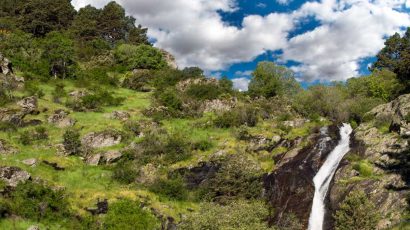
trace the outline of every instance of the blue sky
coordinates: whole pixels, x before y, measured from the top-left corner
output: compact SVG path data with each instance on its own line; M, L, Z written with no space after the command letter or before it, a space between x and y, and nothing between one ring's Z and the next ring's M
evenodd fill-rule
M252 71L259 61L273 61L289 67L295 72L298 79L304 86L320 82L341 81L368 73L368 65L374 61L374 57L383 46L385 39L397 32L402 33L410 24L410 0L313 0L307 1L293 0L151 0L116 0L126 9L127 13L135 17L138 23L149 28L149 37L155 41L155 46L169 51L175 56L180 68L188 66L199 66L212 76L228 76L233 80L237 88L246 89ZM100 8L111 0L73 0L72 2L77 8L90 4Z

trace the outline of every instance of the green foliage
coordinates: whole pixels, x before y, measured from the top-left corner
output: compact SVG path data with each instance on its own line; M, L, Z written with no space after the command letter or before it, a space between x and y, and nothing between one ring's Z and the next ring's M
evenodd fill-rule
M154 184L150 186L150 190L155 193L166 197L173 200L186 200L188 196L188 191L182 178L178 177L174 178L168 179L158 179L158 180L154 182Z
M240 106L235 108L230 111L222 112L224 113L219 114L213 122L216 127L221 128L240 127L238 126L245 125L251 127L253 127L257 125L259 119L258 116L258 110L252 106Z
M76 62L75 64L74 57L75 52L74 47L74 42L65 34L55 31L48 34L43 41L44 45L44 51L42 57L49 63L50 69L50 74L55 78L60 77L64 79L72 76L75 72Z
M103 38L112 43L125 39L127 28L127 20L124 8L118 4L114 1L107 3L102 10L99 16L99 30Z
M86 6L80 9L75 17L71 27L71 30L75 35L78 38L86 40L92 40L98 37L100 32L98 27L99 19L101 12L101 10L89 5Z
M122 160L115 165L113 169L113 176L112 174L113 179L120 182L126 184L134 183L138 175L138 171L133 163L134 162Z
M134 201L126 199L124 199L116 202L111 205L107 214L104 219L104 223L103 224L105 229L114 230L120 229L127 230L142 229L147 230L151 230L158 229L160 225L158 220L150 213L140 207L140 204Z
M405 88L405 92L409 92L410 88L410 67L409 69L410 63L410 28L408 28L406 33L402 36L397 33L392 36L386 40L384 48L378 53L377 57L377 61L372 65L372 70L377 69L387 69L397 74L398 78Z
M255 199L260 197L262 192L262 184L261 177L263 172L257 163L250 159L244 153L238 153L233 155L229 155L220 161L220 167L216 174L205 182L200 187L200 192L205 200L215 201L221 204L225 204L239 198L244 199Z
M267 226L265 219L268 215L269 212L266 206L261 202L251 202L240 200L224 206L212 203L203 203L200 208L199 212L190 213L182 222L179 226L180 229L185 230L194 230L213 229L218 230L222 229L227 230L246 230L250 229L259 230L265 230L272 229Z
M377 224L380 217L375 206L368 198L366 194L362 191L353 191L348 195L342 203L339 209L334 216L335 220L335 229L340 230L371 230L376 229Z
M219 85L209 84L193 84L188 87L188 88L185 93L189 97L200 101L217 99L221 94L226 93L228 93L232 90L226 85L222 85L222 87L218 84ZM227 83L223 83L221 84L225 84Z
M43 90L39 88L38 83L33 81L29 81L31 82L26 82L24 86L24 89L27 93L26 97L35 96L38 98L42 98L45 94Z
M63 145L66 152L70 155L78 155L80 152L81 154L81 145L80 134L78 130L74 129L69 129L67 130L66 130L63 136Z
M406 116L405 114L405 118L404 118L407 123L410 123L410 112L408 112Z
M167 139L167 142L164 149L165 156L164 158L167 162L172 163L174 163L188 159L191 155L191 149L192 145L191 144L187 139L187 137L180 132L174 132L169 135Z
M10 202L12 212L17 215L30 219L37 220L58 220L65 219L70 216L69 204L64 192L60 190L56 191L43 185L32 182L26 182L18 185L11 195Z
M151 91L148 87L148 83L152 80L153 76L153 72L148 70L140 70L138 71L133 73L132 76L125 78L122 84L122 87L142 92Z
M78 111L101 111L103 106L118 106L126 99L122 97L114 97L112 93L102 88L98 87L95 87L91 89L93 93L84 96L77 100L73 101L67 103L67 106L71 107L73 110Z
M43 36L52 31L60 30L66 28L70 26L76 12L74 8L71 4L71 0L31 0L23 2L22 7L19 11L21 15L19 23L23 30L36 36Z
M118 46L115 50L115 55L118 60L120 64L125 65L129 70L138 69L161 69L167 66L162 54L158 49L153 47L149 45L138 45L138 46L127 44L123 44Z
M168 88L164 91L159 93L159 94L157 97L158 100L160 104L174 110L181 110L182 108L182 100L180 97L180 96L176 90L172 88Z
M253 77L250 82L248 91L251 96L256 97L262 96L268 98L273 97L279 95L279 96L288 95L286 96L292 95L299 91L300 91L301 87L295 79L293 71L290 70L283 66L279 66L272 62L260 62L257 67L253 73Z
M62 83L57 83L52 93L52 97L54 102L57 103L61 103L61 98L65 97L67 96L67 92L65 90L65 85Z
M359 172L360 176L363 177L371 177L373 174L373 170L372 166L369 162L365 161L359 161L353 165L353 169L354 169Z
M48 136L46 128L42 126L38 126L33 130L26 130L21 133L19 139L21 144L26 145L30 145L34 142L33 141L45 140L48 139Z

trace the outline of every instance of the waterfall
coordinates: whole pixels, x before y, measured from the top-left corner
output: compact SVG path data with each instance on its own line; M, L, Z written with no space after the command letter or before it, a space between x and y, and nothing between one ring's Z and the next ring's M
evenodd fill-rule
M349 145L350 143L350 135L352 131L352 127L348 124L344 124L340 129L341 138L338 144L328 156L326 160L318 172L313 179L315 190L311 212L309 220L309 230L322 230L323 226L325 211L325 200L328 190L331 181L341 160L342 160L344 156L350 149Z

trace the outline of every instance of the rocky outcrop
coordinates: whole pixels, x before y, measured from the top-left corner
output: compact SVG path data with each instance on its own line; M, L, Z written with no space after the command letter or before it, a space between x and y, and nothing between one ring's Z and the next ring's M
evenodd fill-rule
M116 150L111 150L104 153L91 154L86 158L86 162L88 165L95 166L103 164L111 164L117 162L123 155L120 151Z
M33 96L29 97L24 98L18 102L17 103L21 108L23 112L23 113L27 114L31 114L36 113L38 114L37 107L38 106L37 97Z
M24 87L24 78L19 77L14 75L13 71L12 64L8 59L4 57L2 53L0 53L0 83L5 86L9 89L20 89Z
M270 217L269 223L274 224L278 224L285 220L290 214L294 214L305 227L307 227L314 191L313 178L316 174L328 155L337 144L339 137L339 131L337 127L332 126L330 127L324 127L309 136L305 141L311 144L304 148L300 147L302 140L298 139L294 142L282 141L281 145L285 146L289 146L288 151L275 157L276 169L264 178L264 185L267 198L271 207L275 209L274 215Z
M235 98L231 98L233 99L229 99L221 100L223 99L208 100L204 102L202 106L202 110L205 112L224 112L229 111L236 106L237 102L237 99Z
M71 127L75 125L76 121L68 116L68 114L66 111L59 109L60 110L56 110L48 119L48 123L53 124L58 127L61 128Z
M175 69L179 68L178 67L178 65L177 65L175 57L170 53L167 51L162 49L160 50L163 56L163 57L170 68Z
M377 107L366 114L367 122L361 124L355 131L352 149L346 156L344 161L340 165L334 179L334 183L329 193L329 213L332 214L338 209L340 204L351 191L358 190L364 191L368 194L370 201L374 203L382 217L378 225L378 229L383 229L391 227L400 221L407 206L406 196L410 193L410 175L408 174L410 146L408 135L406 134L409 129L409 122L406 118L410 111L410 95L404 95L389 103ZM390 124L390 132L385 134L385 130L379 130L377 127L380 122ZM366 175L361 175L360 164L361 161L366 161L367 167ZM354 156L359 159L347 161ZM329 223L330 229L333 223Z
M26 159L22 161L22 163L28 166L35 166L37 162L38 161L34 158L28 158L30 159Z
M215 78L206 78L202 77L204 78L195 78L189 79L182 81L179 82L176 86L177 90L184 92L185 91L190 87L188 86L199 84L211 84L216 85L218 84L218 80Z
M86 146L92 148L97 148L108 147L116 145L120 143L121 143L122 138L121 134L116 131L107 130L107 131L100 132L96 133L93 132L88 134L82 138L81 142L83 146Z
M111 119L122 120L120 121L125 121L129 119L131 117L129 113L124 111L113 111L110 116Z
M5 182L7 186L14 187L15 187L20 183L24 182L30 179L31 179L31 177L29 173L17 167L0 167L0 180L4 181Z

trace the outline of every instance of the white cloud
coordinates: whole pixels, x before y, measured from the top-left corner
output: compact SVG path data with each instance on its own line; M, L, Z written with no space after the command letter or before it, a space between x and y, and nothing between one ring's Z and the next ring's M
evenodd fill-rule
M403 6L404 1L382 1L372 3L366 0L342 0L338 2L334 0L323 0L321 3L317 2L312 2L304 4L301 9L294 14L297 19L301 21L304 17L313 16L322 24L313 30L294 37L290 39L282 57L283 60L290 60L302 63L302 65L291 68L301 75L304 80L344 80L359 74L359 62L364 58L376 55L379 50L384 46L384 38L400 30L401 26L410 26L410 21L409 14L394 10L395 7Z
M276 0L277 3L283 5L287 5L292 1L294 0Z
M250 61L267 51L284 50L280 61L292 60L302 64L292 67L304 80L342 80L358 74L359 62L364 58L375 55L383 46L385 37L401 30L402 26L410 26L409 14L402 10L403 6L410 7L410 0L321 0L305 2L300 9L290 13L272 13L264 16L256 15L249 15L244 18L240 28L228 24L222 20L219 11L230 12L237 10L236 0L122 0L116 0L131 14L136 18L137 22L149 28L149 36L156 39L155 46L163 48L174 54L180 67L191 66L198 66L207 71L217 71L225 69L231 64ZM289 38L289 33L311 17L319 21L320 25L312 30ZM101 7L111 0L73 0L73 4L79 7L89 4ZM290 2L289 0L276 0L281 3Z
M232 79L234 89L236 89L242 92L245 91L249 90L248 89L249 84L250 80L249 79L245 77L240 77L242 78L236 78Z
M244 71L237 71L235 72L235 76L240 77L250 77L253 71L251 70L248 70Z
M268 6L264 3L260 2L261 3L257 3L256 7L261 8L265 8Z

